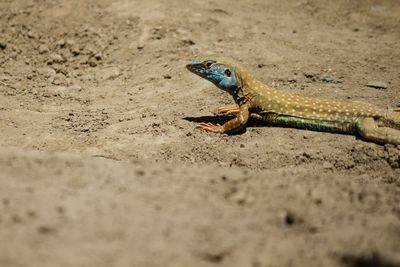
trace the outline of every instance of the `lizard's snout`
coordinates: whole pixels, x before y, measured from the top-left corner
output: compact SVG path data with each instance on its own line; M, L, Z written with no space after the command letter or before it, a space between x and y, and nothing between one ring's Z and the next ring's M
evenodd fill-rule
M191 72L196 73L198 72L198 68L195 68L197 67L193 64L188 64L186 65L186 69L187 69Z

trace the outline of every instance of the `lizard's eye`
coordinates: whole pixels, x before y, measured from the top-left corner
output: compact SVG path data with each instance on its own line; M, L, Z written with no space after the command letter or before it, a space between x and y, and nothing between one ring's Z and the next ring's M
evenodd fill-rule
M213 63L211 61L207 61L209 62L206 62L206 67L209 68L211 67Z
M226 69L224 73L226 75L224 76L230 77L231 75L231 71L228 69Z

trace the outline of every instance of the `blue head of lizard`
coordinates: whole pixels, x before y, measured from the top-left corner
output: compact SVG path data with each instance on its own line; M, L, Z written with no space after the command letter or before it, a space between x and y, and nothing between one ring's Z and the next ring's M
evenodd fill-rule
M240 83L237 76L235 70L228 65L218 62L215 60L195 60L186 66L188 70L197 75L213 83L222 90L226 91L235 97L238 95L240 88Z

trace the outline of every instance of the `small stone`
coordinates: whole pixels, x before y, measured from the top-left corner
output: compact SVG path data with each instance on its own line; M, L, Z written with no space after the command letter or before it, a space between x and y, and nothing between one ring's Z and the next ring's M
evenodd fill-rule
M89 132L90 128L90 126L84 126L79 130L82 132Z
M239 190L239 191L235 193L232 197L232 200L238 204L240 205L244 205L249 203L249 199L248 192L245 190Z
M195 45L195 42L189 39L184 39L183 41L182 39L182 44L186 46L190 46Z
M82 87L76 84L73 84L68 87L70 89L68 90L74 91L82 92L80 91L82 91Z
M37 33L36 33L31 30L31 32L30 30L27 34L28 37L34 39L38 39L38 37L39 37Z
M63 75L61 74L56 74L54 77L53 82L52 80L52 84L57 85L62 85L64 83L64 79L65 80Z
M58 54L52 54L50 57L49 62L54 63L60 63L64 62L64 60L62 56Z
M43 54L49 52L49 47L47 45L43 44L41 44L38 48L38 50L39 54Z
M166 74L162 76L164 77L162 78L166 79L170 79L173 77L168 74Z
M290 79L289 77L287 81L290 83L296 83L297 81L296 77L291 77Z
M56 42L57 47L58 46L62 48L66 45L66 41L63 39L62 39Z
M99 52L95 54L94 57L95 59L100 61L101 60L103 59L103 56L101 52Z
M68 39L66 42L66 43L68 46L72 46L75 45L75 41L72 39Z
M334 165L332 163L328 162L324 162L322 166L324 169L333 169L334 167Z
M315 79L317 75L316 73L310 72L304 72L303 74L306 78L310 79L315 80Z
M332 77L328 76L324 76L322 79L323 82L330 83L334 82L334 79Z
M371 81L367 83L366 86L369 87L375 88L378 89L387 89L387 87L388 87L386 83L379 81Z
M89 60L88 63L90 67L96 67L97 65L97 63L95 61L91 60Z
M81 51L79 46L75 44L74 44L70 46L70 52L75 56L79 55L80 54L80 50Z
M15 52L12 52L9 54L9 58L14 59L16 59L18 55L18 53L14 51Z
M280 216L284 224L289 227L294 225L297 224L301 224L303 221L303 219L297 215L290 211L286 210L282 212L281 212Z
M0 49L3 50L7 47L7 44L3 41L0 40Z
M39 74L44 76L45 78L49 78L54 76L55 74L56 76L56 71L53 69L49 67L46 67L38 69L38 72Z

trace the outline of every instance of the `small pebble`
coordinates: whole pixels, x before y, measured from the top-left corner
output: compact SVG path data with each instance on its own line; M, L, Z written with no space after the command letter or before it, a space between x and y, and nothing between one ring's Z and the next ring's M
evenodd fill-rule
M308 79L310 80L308 81L315 81L313 82L317 81L318 78L319 80L318 75L317 73L306 71L308 72L304 72L303 74L305 78L306 77Z
M101 52L99 52L95 54L94 57L96 60L102 60L103 58L103 56Z
M164 77L162 78L166 79L170 79L173 77L167 74L166 74L162 76Z
M334 82L334 79L332 77L328 76L324 76L322 79L323 82L330 83Z
M332 163L328 162L324 162L322 166L324 169L333 169L334 167L334 165Z
M45 78L49 78L54 76L56 75L56 71L53 69L49 67L45 67L43 68L39 68L38 71L39 74L44 76Z
M59 40L56 42L56 45L60 47L64 47L66 45L66 41L63 39Z
M80 54L81 50L78 45L74 44L72 45L71 45L69 49L74 56L76 56Z
M280 216L282 220L285 225L290 227L296 224L301 224L303 221L303 219L292 212L287 210L282 212L278 215Z
M56 63L60 63L64 62L64 60L62 56L58 54L52 54L50 57L50 58L49 62Z
M72 46L75 45L75 41L72 39L68 39L66 42L66 43L68 46Z
M39 38L38 34L32 31L29 31L27 34L28 37L32 39L38 39Z
M1 41L0 42L0 49L3 50L7 47L7 44L5 42Z
M39 54L43 54L49 52L49 49L47 45L43 44L41 44L38 48L38 50Z
M375 88L378 89L385 89L387 88L387 84L383 82L379 81L371 81L367 83L366 86L369 87Z
M309 72L304 72L303 74L305 77L310 79L315 77L317 75L315 73Z
M195 42L189 39L184 39L183 41L182 39L182 44L185 45L190 46L195 45Z

